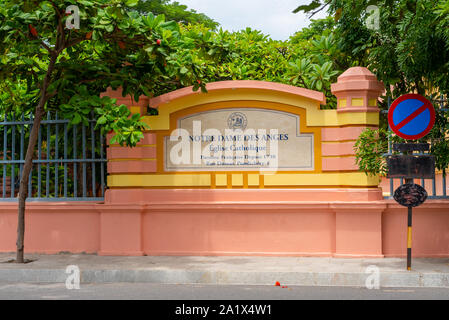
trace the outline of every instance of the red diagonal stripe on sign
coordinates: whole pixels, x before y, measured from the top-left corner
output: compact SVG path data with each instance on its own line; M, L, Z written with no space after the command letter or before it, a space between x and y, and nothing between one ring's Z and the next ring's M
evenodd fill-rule
M419 108L407 117L397 125L395 127L396 130L399 130L407 124L416 117L427 109L427 107L425 104Z

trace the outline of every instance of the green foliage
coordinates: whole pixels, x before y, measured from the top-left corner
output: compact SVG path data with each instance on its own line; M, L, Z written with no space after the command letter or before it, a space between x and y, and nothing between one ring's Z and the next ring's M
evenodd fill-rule
M71 119L72 124L86 123L88 115L93 111L98 115L113 114L117 119L106 117L107 121L101 124L104 130L114 129L120 142L133 147L143 127L138 117L128 118L128 114L121 112L123 108L110 99L100 99L99 95L109 87L115 88L122 87L124 96L130 94L137 100L142 95L155 96L173 89L173 83L182 78L182 85L187 86L196 83L195 74L191 74L192 67L185 71L179 63L178 52L182 51L185 43L181 38L179 25L172 21L166 21L163 15L156 16L152 14L142 15L129 7L137 5L137 1L101 0L86 0L75 2L80 10L80 29L65 29L66 17L64 13L67 6L75 1L40 1L37 7L34 1L24 0L20 1L1 1L0 6L0 83L2 91L9 93L1 96L1 108L7 110L22 108L22 112L34 112L38 100L44 97L46 102L45 110L61 111L62 115Z
M437 102L433 104L436 111L436 119L434 127L427 136L422 139L421 138L421 142L429 142L431 145L431 152L435 157L435 165L438 170L442 170L445 175L445 171L449 166L449 111L444 111L439 108L440 103L437 99L433 100L431 96L430 98L431 100Z
M337 21L334 33L338 40L338 47L354 64L367 67L375 73L382 82L386 85L389 95L396 97L405 93L416 92L422 94L429 94L439 91L445 93L449 93L449 81L447 75L449 71L449 0L400 0L396 1L386 0L373 1L369 0L324 0L318 1L312 0L313 8L305 6L301 7L301 11L308 12L327 8L330 15L334 16ZM374 30L368 28L365 23L368 14L366 10L369 5L375 5L380 9L379 28Z
M211 29L216 29L219 24L204 14L199 13L192 9L188 10L186 6L181 4L177 1L173 2L170 0L140 0L137 5L134 9L143 14L154 13L152 14L159 15L164 14L167 19L176 21L185 24L201 24Z
M313 10L315 10L322 6L321 1L317 0L312 0L309 4L305 5L301 5L296 8L293 12L293 13L297 13L300 11L309 12Z
M349 66L354 65L365 66L377 75L378 79L384 82L388 95L393 100L403 94L415 92L424 95L434 97L439 93L448 96L449 89L449 0L400 0L396 1L388 0L324 0L316 1L312 0L309 6L301 6L300 10L310 14L318 10L327 9L329 14L335 18L336 23L332 31L337 41L336 49L345 57L337 60ZM449 114L438 110L435 128L420 142L428 142L432 144L431 153L435 155L437 168L444 171L449 166L448 121ZM382 173L381 159L379 153L372 152L374 146L365 146L360 143L359 164L361 169L373 173ZM379 28L374 30L367 27L365 23L368 14L366 10L369 5L375 5L380 9L379 16ZM381 118L381 128L387 128L386 118ZM387 109L387 98L380 104L383 109ZM366 134L359 139L367 139L377 136ZM381 132L377 135L380 139L386 139L386 135ZM393 140L399 140L396 136L392 136ZM372 167L369 166L369 161L373 161Z
M374 176L379 174L381 175L385 175L387 171L385 157L382 155L388 152L388 132L384 129L379 129L375 130L368 128L361 133L354 146L356 162L360 170L365 172L368 175Z
M140 121L140 114L131 114L129 110L125 105L121 105L119 108L109 109L102 108L100 104L100 108L97 108L96 111L100 116L97 122L97 126L102 126L106 132L114 130L117 134L111 139L110 143L113 144L117 143L121 145L135 146L144 136L143 131L149 128L144 122ZM105 101L107 103L115 103L115 99L111 99L108 97L101 98L101 102Z
M328 36L313 37L299 41L274 41L258 31L248 28L238 32L231 32L220 30L215 32L198 25L189 25L181 28L185 44L182 51L178 52L179 63L184 67L183 71L189 70L204 82L231 80L255 80L277 82L306 88L314 90L324 91L331 106L335 107L335 100L330 90L330 84L336 81L336 76L342 72L335 69L334 63L339 55L335 47L335 41L329 31ZM301 66L301 61L307 66Z

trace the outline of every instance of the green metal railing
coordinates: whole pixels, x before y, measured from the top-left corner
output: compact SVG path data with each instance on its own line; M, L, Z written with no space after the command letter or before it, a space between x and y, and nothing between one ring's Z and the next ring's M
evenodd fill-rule
M39 132L36 151L33 157L33 167L29 177L27 201L103 201L106 184L106 159L105 138L99 130L95 130L96 121L92 115L87 124L69 125L70 120L57 118L59 113L55 113L53 119L51 114L47 113L46 117L42 120ZM23 169L26 148L33 123L33 115L22 115L19 120L13 115L0 115L0 134L3 134L3 140L0 136L0 169L0 201L17 201L20 179Z

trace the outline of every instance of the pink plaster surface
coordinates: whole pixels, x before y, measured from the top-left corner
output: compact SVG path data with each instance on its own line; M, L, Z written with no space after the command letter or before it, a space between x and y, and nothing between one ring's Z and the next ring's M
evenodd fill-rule
M98 253L100 255L125 255L136 256L143 255L142 246L142 206L130 205L123 206L119 205L109 206L103 205L98 208L101 213L101 224L100 235L101 247Z
M304 97L317 101L324 105L326 101L324 94L321 92L311 90L272 82L257 81L251 80L233 80L231 81L224 81L208 83L206 87L209 93L210 92L221 90L242 89L255 89L287 93ZM150 99L149 105L153 108L157 108L162 105L170 102L174 100L189 96L202 94L200 90L195 92L191 89L194 87L187 87Z
M156 158L156 147L136 147L132 148L122 147L108 147L107 150L107 159L151 159Z
M325 171L359 171L358 166L357 166L355 161L355 157L343 157L341 158L322 158L322 170Z
M428 200L426 203L419 207L413 209L412 242L412 256L421 257L449 257L449 202L441 200ZM382 214L382 231L383 251L385 256L392 257L401 257L406 256L407 240L407 208L400 206L392 200L388 200L388 210Z
M347 70L341 75L337 79L337 83L331 84L331 90L333 94L337 95L341 92L359 91L364 91L375 92L378 96L384 91L384 87L382 83L377 80L376 76L372 73L365 67L352 67Z
M378 98L384 90L383 84L377 80L376 76L366 68L362 67L352 67L347 70L337 78L337 83L331 84L331 91L337 98L338 102L342 99L346 99L346 106L343 107L338 103L337 113L352 112L360 112L367 113L378 112L381 110L376 106L369 106L369 100L372 99L378 100ZM363 106L356 106L352 105L352 99L363 99Z
M336 243L335 256L342 257L355 257L360 256L383 257L382 246L382 230L381 226L382 218L382 213L386 207L379 203L371 205L360 206L336 205L334 207L336 218Z
M404 256L406 244L406 209L389 200L370 200L336 201L331 199L343 198L339 190L334 195L330 189L327 196L318 201L310 197L309 201L295 199L295 193L288 193L282 197L276 197L281 192L265 193L249 202L253 195L236 196L235 192L210 194L189 190L171 190L165 189L145 194L148 198L143 202L130 203L128 190L110 204L92 203L29 203L27 207L26 234L25 246L28 253L86 252L107 255L230 255L313 256L359 257ZM418 257L449 257L449 201L429 200L414 211L413 236L413 256ZM0 203L0 252L11 252L15 250L17 222L17 204Z
M89 253L94 253L98 251L100 243L99 231L100 227L100 216L94 203L80 203L76 202L72 203L27 203L25 230L25 251L30 252L52 254L68 251L76 253L84 252ZM15 250L17 223L17 203L0 203L0 252L11 252Z
M340 108L336 111L339 113L352 112L358 112L365 113L374 112L379 113L380 111L380 109L376 107L342 107L344 108Z
M110 160L107 164L107 170L109 174L118 173L153 173L157 171L157 163L154 161L128 161L112 162Z
M341 142L343 143L322 144L321 146L322 156L332 156L347 155L351 155L355 154L354 147L355 142Z
M213 208L202 211L187 209L181 215L175 212L165 213L154 209L145 211L143 223L145 231L143 245L145 253L149 255L306 255L314 256L319 255L332 255L333 241L331 230L334 224L332 212L328 209L312 208L304 209L300 212L287 212L276 209L261 211L246 212L236 208L222 209L218 211ZM171 226L164 228L160 226Z
M255 202L264 204L269 203L281 203L305 201L342 201L349 202L382 200L383 198L380 188L361 189L351 189L339 188L337 189L233 189L131 189L110 189L106 191L105 199L105 203L109 204L114 203L173 203L210 202L214 203L227 202L234 202L242 204Z
M343 128L322 128L321 131L321 140L323 141L327 141L331 142L335 141L356 140L362 132L362 131L366 129L368 127L345 127Z

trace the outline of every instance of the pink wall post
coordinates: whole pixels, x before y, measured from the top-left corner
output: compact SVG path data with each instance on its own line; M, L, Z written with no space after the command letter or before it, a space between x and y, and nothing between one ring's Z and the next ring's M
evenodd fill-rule
M341 203L335 203L331 205L335 214L335 227L336 241L335 256L340 257L363 256L382 257L382 213L386 207L380 203L382 196L380 189L375 189L376 196L370 198L371 202ZM365 68L361 67L352 67L338 77L338 81L331 86L332 93L337 97L337 113L356 112L361 113L367 116L374 115L378 118L379 110L376 101L384 89L383 84L378 81L375 75ZM356 126L347 126L336 128L324 128L322 137L323 145L323 166L328 170L358 170L355 160L354 142L366 127Z

